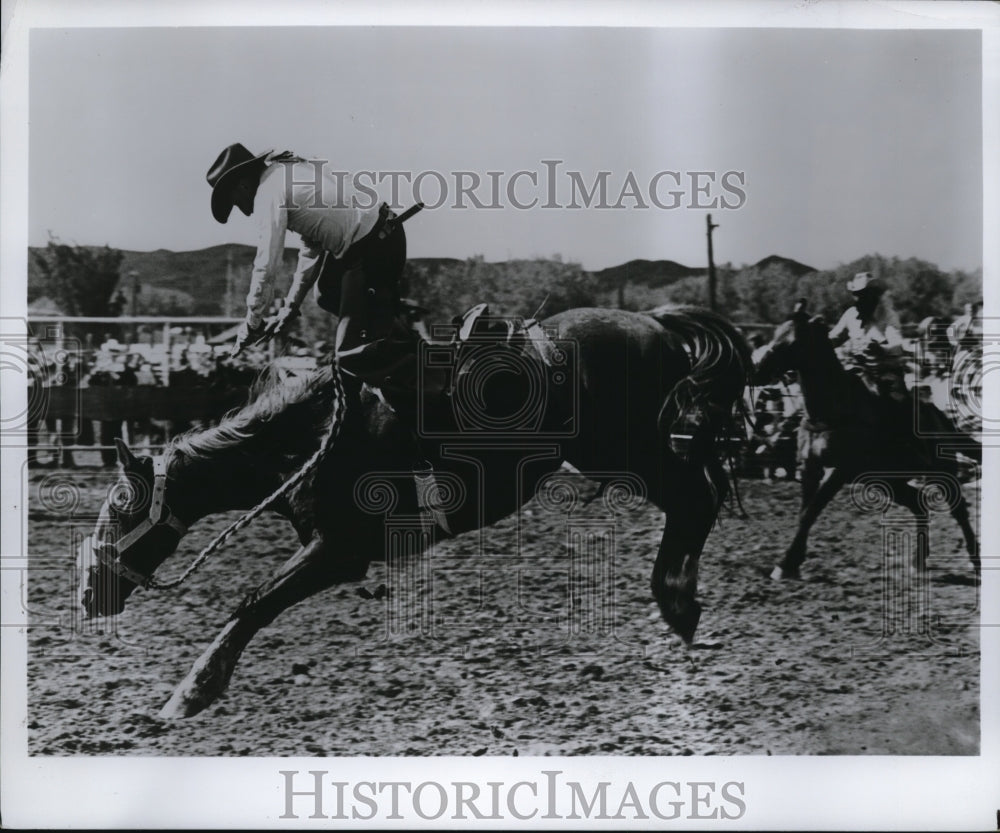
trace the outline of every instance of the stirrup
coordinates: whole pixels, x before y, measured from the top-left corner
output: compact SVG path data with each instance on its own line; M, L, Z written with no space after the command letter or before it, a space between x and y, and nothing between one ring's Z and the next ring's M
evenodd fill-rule
M446 515L441 509L438 500L439 491L433 467L428 461L423 461L427 469L419 469L415 465L413 472L416 489L417 503L422 516L431 518L448 535L452 534Z

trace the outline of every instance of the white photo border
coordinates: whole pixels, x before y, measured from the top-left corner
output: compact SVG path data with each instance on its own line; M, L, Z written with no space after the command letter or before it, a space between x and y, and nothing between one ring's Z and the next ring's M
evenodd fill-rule
M2 807L4 824L13 827L178 827L328 827L349 822L280 818L284 805L280 770L328 770L330 780L392 780L543 781L545 770L561 770L562 778L592 785L603 779L649 786L663 780L743 783L747 812L738 819L697 822L706 829L983 829L994 824L1000 800L1000 624L982 628L981 753L970 757L891 757L481 758L230 759L101 757L50 758L27 755L25 629L2 627ZM477 4L466 2L315 3L213 2L22 2L15 8L2 46L0 164L2 170L0 298L5 317L26 316L28 156L28 34L32 27L367 25L554 25L607 26L981 29L983 42L984 282L986 316L1000 316L1000 98L1000 6L989 3L726 2L722 3L580 2ZM3 448L2 553L20 556L21 504L24 450ZM380 826L399 828L418 826L508 828L517 820L425 820L412 816L399 820L378 819ZM1000 506L1000 448L984 449L983 507ZM1000 570L984 571L982 590L983 615L1000 620ZM1000 544L1000 514L982 513L983 555L996 558ZM522 824L537 829L607 828L609 821L535 818ZM18 575L4 570L2 600L7 611L18 604ZM986 378L985 408L996 409L1000 395L995 379ZM17 406L25 390L3 389ZM613 826L662 826L656 819ZM693 827L692 821L681 819L666 826Z

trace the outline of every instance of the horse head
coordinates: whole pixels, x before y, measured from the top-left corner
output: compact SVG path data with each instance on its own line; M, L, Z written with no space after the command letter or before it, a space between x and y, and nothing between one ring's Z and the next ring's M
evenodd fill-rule
M167 459L163 457L138 457L120 440L116 440L119 466L119 477L110 489L101 509L92 535L81 543L77 557L81 586L80 601L87 617L118 615L123 610L128 596L139 587L148 585L153 572L176 549L188 526L167 503Z
M753 355L755 384L770 384L776 382L787 371L800 372L816 359L833 353L828 337L827 323L821 315L810 316L804 299L800 299L796 304L791 318L777 326L769 343L758 348Z
M795 318L778 325L775 329L770 342L757 348L752 355L754 370L754 384L763 385L775 383L789 370L797 370L801 367L802 351L801 344L797 337L797 328Z

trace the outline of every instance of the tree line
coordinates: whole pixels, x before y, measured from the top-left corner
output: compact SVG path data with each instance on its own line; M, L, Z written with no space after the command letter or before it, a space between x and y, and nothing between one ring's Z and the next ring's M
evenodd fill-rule
M633 282L623 286L607 286L594 274L558 257L489 263L481 255L463 260L407 264L403 294L427 309L430 322L445 322L479 302L488 301L495 314L528 317L538 312L544 317L573 307L598 306L645 310L664 303L707 304L707 278L703 275L682 278L662 287ZM870 254L829 270L806 271L779 260L762 266L733 267L730 263L718 268L719 308L728 317L736 322L777 324L788 318L796 299L805 298L810 310L834 321L852 300L844 285L855 272L870 271L886 280L903 323L916 323L929 316L954 317L965 305L983 299L982 271L945 271L924 260ZM32 252L38 277L29 295L50 297L66 315L117 316L129 309L121 277L122 252L108 247L71 246L52 239L45 248ZM185 315L184 305L165 290L145 286L136 303L137 314ZM330 317L308 303L300 328L302 340L309 344L330 337ZM291 280L290 271L279 280L278 296ZM220 312L226 287L218 286Z

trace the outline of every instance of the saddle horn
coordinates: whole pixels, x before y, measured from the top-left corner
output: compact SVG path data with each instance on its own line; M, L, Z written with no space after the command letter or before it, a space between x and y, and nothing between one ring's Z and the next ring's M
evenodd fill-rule
M121 466L126 469L138 462L138 459L124 441L116 436L115 441L118 461Z

